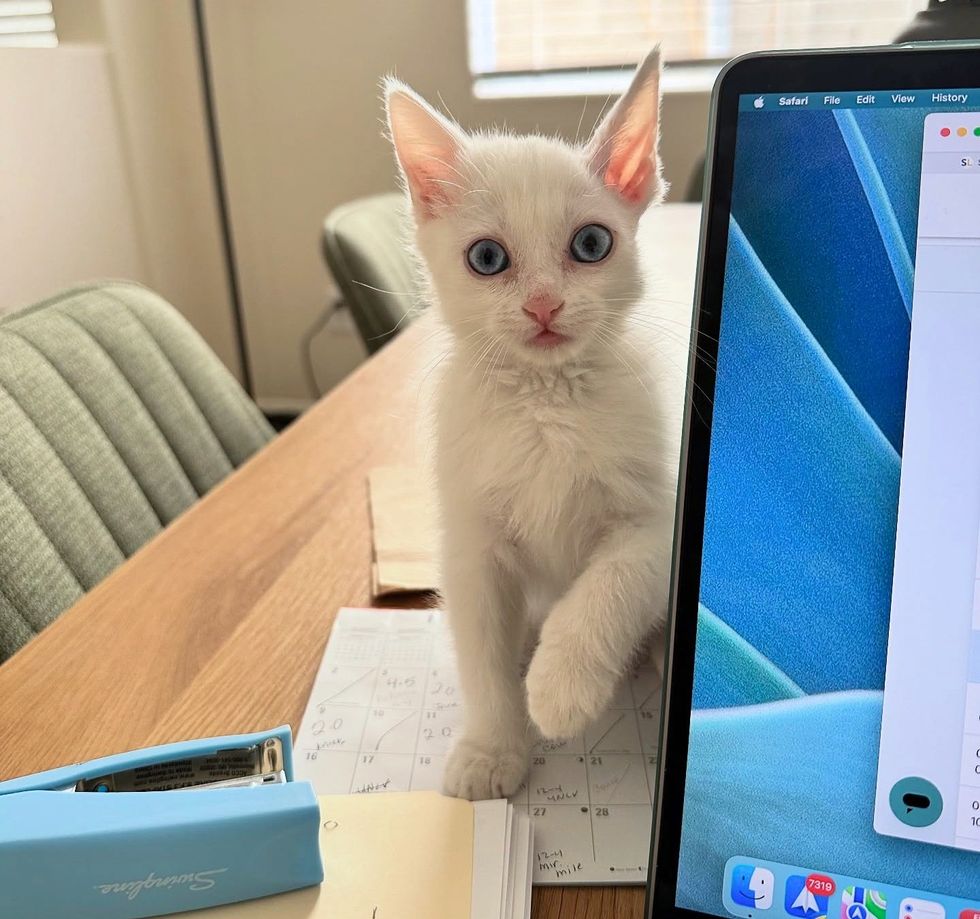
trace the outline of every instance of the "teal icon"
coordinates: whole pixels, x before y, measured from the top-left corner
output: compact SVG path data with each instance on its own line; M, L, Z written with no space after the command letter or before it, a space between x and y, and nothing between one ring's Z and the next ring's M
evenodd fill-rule
M894 814L904 824L911 827L921 828L933 825L941 816L943 808L942 796L934 784L921 777L907 777L897 782L890 791L889 804Z

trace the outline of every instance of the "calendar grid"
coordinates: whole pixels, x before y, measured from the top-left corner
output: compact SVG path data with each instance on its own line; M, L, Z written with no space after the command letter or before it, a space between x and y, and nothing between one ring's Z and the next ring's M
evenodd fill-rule
M320 794L440 790L446 761L463 719L456 664L447 622L439 611L365 610L341 610L325 652L296 741L297 777L311 780ZM652 818L652 774L656 767L659 725L659 679L652 669L640 668L621 685L609 710L581 736L567 741L538 740L531 748L527 778L511 801L533 819L535 836L535 884L645 883Z

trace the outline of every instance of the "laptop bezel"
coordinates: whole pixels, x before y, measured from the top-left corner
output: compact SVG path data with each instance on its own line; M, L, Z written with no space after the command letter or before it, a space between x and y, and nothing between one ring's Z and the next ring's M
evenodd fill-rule
M736 59L723 68L715 84L711 101L702 220L678 491L661 736L653 828L644 916L648 919L691 919L716 915L676 907L676 901L692 698L713 398L727 248L739 101L742 94L847 92L896 89L931 90L980 86L980 42L927 42L868 48L750 54ZM722 891L718 890L719 914L722 909Z

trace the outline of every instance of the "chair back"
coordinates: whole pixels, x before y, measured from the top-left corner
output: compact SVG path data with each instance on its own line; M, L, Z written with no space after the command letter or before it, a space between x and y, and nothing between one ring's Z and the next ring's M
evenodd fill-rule
M343 298L351 313L368 354L373 354L389 341L413 319L420 302L420 291L416 267L409 248L404 196L398 193L387 193L355 200L337 208L324 220L323 249L325 259Z
M199 498L272 438L273 430L222 363L177 311L150 290L127 282L104 282L72 290L0 319L0 661L11 655ZM133 597L134 615L139 615L142 598Z

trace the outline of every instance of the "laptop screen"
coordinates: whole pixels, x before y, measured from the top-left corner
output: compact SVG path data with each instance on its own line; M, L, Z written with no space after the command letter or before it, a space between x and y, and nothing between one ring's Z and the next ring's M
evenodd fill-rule
M755 94L739 98L731 209L713 408L691 724L676 904L721 916L811 919L980 919L980 225L980 89Z

